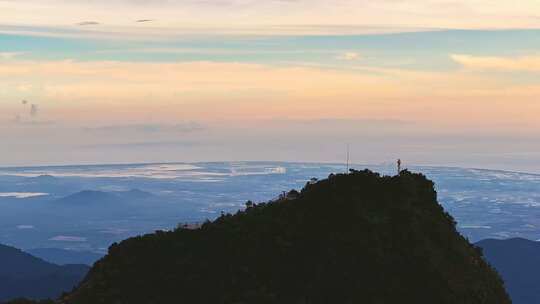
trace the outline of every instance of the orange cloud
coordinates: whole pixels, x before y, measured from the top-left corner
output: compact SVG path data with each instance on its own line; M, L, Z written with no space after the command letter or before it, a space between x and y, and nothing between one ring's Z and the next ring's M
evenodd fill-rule
M466 70L433 72L363 67L348 70L313 67L292 67L255 64L206 62L156 63L132 62L24 61L11 60L0 65L0 120L12 120L16 113L14 108L23 97L32 96L32 101L39 101L43 119L69 123L111 123L133 123L144 122L151 116L163 123L173 123L178 121L225 122L241 125L244 121L262 119L316 119L333 118L344 119L357 118L410 120L452 128L467 128L481 125L496 128L508 124L540 127L535 114L540 111L536 98L540 92L540 86L514 84L486 73L471 73ZM23 92L19 89L22 83L29 89Z

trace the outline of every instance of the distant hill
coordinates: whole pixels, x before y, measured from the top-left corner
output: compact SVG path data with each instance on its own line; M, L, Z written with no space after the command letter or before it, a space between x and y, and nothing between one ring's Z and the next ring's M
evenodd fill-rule
M205 303L341 303L490 304L506 304L510 302L499 275L483 260L480 251L457 233L454 220L437 202L433 183L422 175L406 172L394 177L383 177L369 171L354 171L350 174L331 175L328 179L307 185L301 192L283 196L275 201L260 204L246 203L247 209L234 215L226 214L196 230L180 228L172 232L162 232L129 239L111 246L107 256L96 263L85 279L76 290L62 298L61 303L69 304L128 303L132 304Z
M116 195L126 199L135 199L140 200L151 199L155 197L154 195L148 192L137 189L132 189L128 191L124 191L116 192Z
M514 304L529 304L540 303L540 283L539 279L540 271L540 243L520 238L513 238L515 239L499 240L489 239L478 242L476 245L482 248L485 256L491 265L496 268L504 280L510 295Z
M23 297L35 299L50 298L58 297L63 291L69 291L82 280L90 268L85 265L69 265L61 266L46 262L27 253L12 247L0 245L0 301L5 301L9 299Z
M28 181L43 183L49 183L56 182L57 180L55 177L50 175L44 174L45 175L40 175L35 177L31 177L27 178L27 182Z
M30 249L26 251L34 256L42 259L51 263L60 265L73 264L83 264L91 266L104 255L99 254L91 252L83 251L68 250L57 248L37 248L35 249Z
M95 204L99 203L102 204L109 203L113 202L119 198L112 193L100 191L88 190L84 190L79 192L78 192L62 198L55 201L55 203L66 204L70 204L71 206L82 205L82 206L90 204Z

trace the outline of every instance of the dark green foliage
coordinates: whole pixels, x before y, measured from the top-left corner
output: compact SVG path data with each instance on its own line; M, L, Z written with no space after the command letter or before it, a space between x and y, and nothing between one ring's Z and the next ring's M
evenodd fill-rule
M288 195L275 202L256 204L250 203L247 209L234 215L223 215L213 222L207 222L198 230L181 229L133 238L111 247L107 256L97 263L77 290L61 299L64 303L85 304L252 303L256 304L275 303L336 303L391 304L396 303L435 304L489 304L510 303L499 276L484 262L479 252L456 232L454 219L437 203L433 183L422 175L406 172L394 177L382 177L369 171L352 171L351 174L332 175L327 179L308 185L298 194Z

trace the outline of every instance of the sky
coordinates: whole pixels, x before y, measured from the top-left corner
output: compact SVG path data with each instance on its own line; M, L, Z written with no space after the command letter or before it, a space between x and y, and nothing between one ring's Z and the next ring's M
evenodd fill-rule
M436 0L329 1L317 0L146 0L69 0L0 0L0 166L144 162L256 160L343 162L349 144L353 163L385 163L400 158L411 164L491 168L540 173L540 1Z

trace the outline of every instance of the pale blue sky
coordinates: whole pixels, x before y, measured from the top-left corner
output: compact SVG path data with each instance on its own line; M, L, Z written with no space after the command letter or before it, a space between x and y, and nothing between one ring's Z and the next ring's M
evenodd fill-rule
M182 36L161 40L146 39L142 37L135 39L102 39L82 37L61 38L57 37L14 34L0 34L0 53L18 53L17 59L40 60L64 60L68 59L86 61L97 60L169 62L188 61L247 62L253 63L284 64L329 64L338 67L355 67L339 56L348 53L357 53L362 56L362 66L395 67L417 69L450 69L458 67L448 54L464 54L482 56L515 56L538 55L540 51L540 30L445 30L405 33L354 35L269 35L263 36L227 35L223 36L211 35Z

